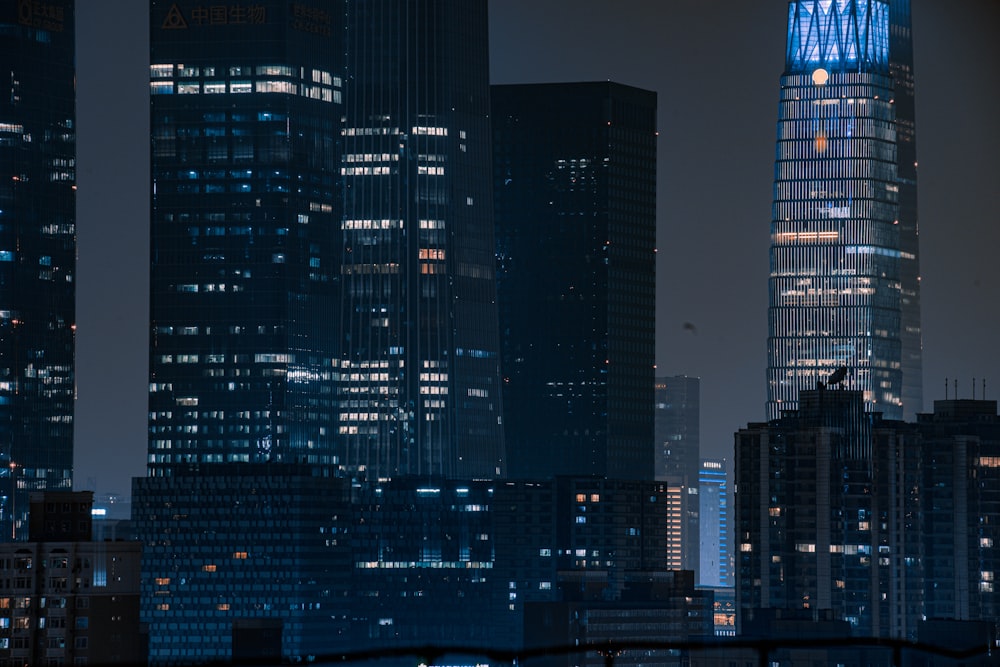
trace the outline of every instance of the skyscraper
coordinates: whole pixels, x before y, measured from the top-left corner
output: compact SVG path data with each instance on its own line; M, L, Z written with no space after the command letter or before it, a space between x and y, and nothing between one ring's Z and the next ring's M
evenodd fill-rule
M655 260L656 94L612 82L493 86L494 180L497 240L497 274L503 362L505 426L510 476L526 478L556 475L595 475L624 479L654 479L653 430Z
M0 540L26 539L30 491L69 490L72 486L72 448L75 382L74 367L76 242L75 188L76 176L74 25L74 2L70 0L4 2L0 8L0 68L3 72L0 104L0 348Z
M489 150L489 107L486 0L381 0L349 4L347 16L348 79L341 169L345 198L342 232L342 344L339 361L338 463L349 473L374 479L405 475L441 476L455 478L494 478L505 473L500 386Z
M339 2L264 0L218 4L153 0L150 11L151 175L151 222L149 438L147 477L133 480L133 516L137 537L144 542L141 594L141 618L149 627L150 660L157 663L226 660L244 650L231 637L246 637L246 626L280 630L280 652L287 658L332 650L343 642L346 549L332 545L326 533L342 513L345 481L333 478L337 471L335 382L341 245L340 120L343 114L343 4Z
M671 547L680 549L679 559L671 565L685 569L701 571L700 538L701 485L699 481L700 439L700 378L685 376L656 377L654 392L654 466L655 479L669 482L672 500L676 505L676 512L671 521Z
M732 585L730 557L729 518L729 496L727 480L727 467L725 459L703 459L699 476L699 533L700 541L699 550L698 585L708 587L723 587Z
M899 233L900 237L901 359L903 375L902 394L904 418L911 422L923 408L922 373L922 338L919 269L919 243L918 234L916 130L912 34L910 0L889 0L889 66L893 81L896 139Z
M340 218L338 123L342 109L342 13L330 4L269 2L212 6L154 0L151 6L151 60L150 71L152 154L150 317L149 476L170 476L205 463L296 462L325 466L336 464L332 445L336 428L333 388L336 339L335 305L340 271L337 229Z
M770 258L767 417L776 419L782 410L795 407L799 390L813 388L840 367L847 367L847 385L862 391L866 408L880 411L890 418L903 418L904 397L920 406L919 299L917 277L911 50L909 46L909 7L905 1L892 9L881 0L797 0L789 4L785 71L781 79ZM905 104L897 117L896 86L904 89ZM896 146L901 135L907 140L906 158L900 158ZM890 40L890 22L895 34L907 36Z

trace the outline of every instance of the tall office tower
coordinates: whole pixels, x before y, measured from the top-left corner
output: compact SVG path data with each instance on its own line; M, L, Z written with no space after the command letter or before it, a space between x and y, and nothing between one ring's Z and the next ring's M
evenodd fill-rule
M679 548L679 559L675 562L678 568L701 571L700 543L699 455L700 447L700 378L685 376L656 377L654 393L654 407L655 479L668 482L675 511L671 516L671 545L672 557L676 558L675 550Z
M917 163L913 55L910 0L889 0L889 67L893 82L896 137L900 271L901 327L902 400L905 420L912 422L923 409L922 372L922 335L920 298L917 193Z
M150 11L151 175L151 332L147 477L134 480L133 520L144 544L140 612L150 631L150 659L157 663L227 660L243 651L230 637L247 635L244 621L282 626L281 654L288 659L337 646L341 618L335 592L344 588L324 532L334 522L338 492L333 445L337 424L334 390L340 267L340 119L342 115L343 9L342 2L265 0L218 4L153 0Z
M74 394L75 284L76 263L75 166L76 153L75 124L74 0L3 2L0 8L0 72L0 251L0 488L0 540L26 539L30 492L46 490L68 490L72 487Z
M336 337L334 311L339 273L339 244L333 231L339 224L338 156L343 51L341 11L328 3L271 1L208 7L202 3L153 1L151 7L151 49L150 74L152 146L149 433L148 475L168 477L210 462L298 462L319 465L335 464L332 444L336 427L333 399L333 365Z
M789 4L786 61L781 83L770 254L767 418L777 418L782 410L794 407L800 390L813 388L840 367L848 368L847 386L863 391L866 409L882 412L887 418L900 419L903 414L901 251L895 96L890 60L889 7L879 0L797 0ZM907 308L919 349L919 327L911 319L917 309L915 297ZM908 266L915 269L915 255Z
M340 166L344 187L342 302L343 339L339 365L339 465L351 474L376 480L405 474L457 478L496 478L504 473L489 151L487 9L485 0L381 0L348 4L348 52L343 159Z
M537 478L559 474L652 480L654 476L653 431L655 259L656 93L609 82L501 86L492 87L498 297L500 308L506 437L510 477Z
M702 461L699 479L699 496L700 501L699 524L700 547L699 551L700 565L698 569L698 585L705 587L723 587L732 585L731 576L729 528L729 506L726 459L706 459Z

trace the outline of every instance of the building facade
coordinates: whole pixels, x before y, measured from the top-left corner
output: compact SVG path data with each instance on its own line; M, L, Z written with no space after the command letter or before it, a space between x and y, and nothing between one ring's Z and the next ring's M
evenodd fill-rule
M889 65L893 83L893 105L895 112L899 231L900 239L901 360L903 376L902 388L903 416L907 421L915 421L918 413L923 412L922 353L922 335L920 293L919 236L917 204L917 170L916 125L911 8L911 0L889 0Z
M819 389L802 393L799 409L767 424L751 424L737 434L737 607L741 623L776 613L794 613L804 618L846 620L854 635L916 640L923 619L987 622L996 627L1000 618L993 581L1000 557L1000 474L1000 421L995 400L935 400L933 413L919 415L915 423L884 420L878 414L864 413L861 391Z
M497 478L505 473L500 381L490 173L487 9L485 0L397 0L347 4L347 84L341 171L345 201L341 231L342 326L338 394L341 416L338 428L339 463L352 474L374 480L404 475L477 479Z
M8 665L77 664L144 664L146 657L145 637L139 622L139 586L142 545L135 541L96 541L91 539L92 492L50 492L32 492L30 499L29 535L27 540L0 546L0 661Z
M841 367L847 369L846 385L863 392L866 407L894 420L903 418L904 388L915 403L920 402L919 297L916 286L915 174L911 165L902 176L909 222L900 229L900 177L894 73L902 82L910 72L908 137L912 148L912 72L893 59L892 46L897 45L912 60L901 39L890 40L890 7L880 0L802 0L789 3L785 70L781 80L770 254L767 413L769 420L794 407L800 390L811 389ZM904 379L903 328L908 327L906 375ZM899 7L893 17L908 22L908 8ZM907 276L905 288L902 283L904 255Z
M334 402L335 312L340 247L334 231L340 221L338 120L342 112L342 13L327 3L271 1L209 8L201 3L154 1L151 6L151 256L150 293L149 476L169 476L205 463L293 462L337 466L333 443L337 425Z
M865 412L862 391L817 389L800 393L798 410L786 412L781 419L765 424L750 424L736 434L736 526L738 544L736 593L738 629L780 609L816 621L831 618L848 623L853 634L868 637L914 638L921 608L904 604L907 595L921 590L923 583L919 554L913 552L918 529L912 516L919 498L916 474L919 451L914 433L901 422L882 423L879 415Z
M27 537L29 498L31 491L72 489L73 455L76 240L75 36L73 0L5 2L0 9L0 68L5 73L0 98L0 541Z
M700 540L701 485L699 481L700 435L700 378L685 376L667 376L655 378L654 405L655 480L667 482L672 510L669 519L669 548L672 568L701 571Z
M700 542L699 555L700 563L696 573L698 586L715 588L732 586L731 565L729 510L728 471L725 459L703 459L699 476L699 532Z
M497 274L503 360L505 425L510 477L531 479L554 475L598 475L623 479L653 480L653 426L655 263L656 94L612 82L492 86L492 105Z
M149 659L151 664L184 664L228 660L240 653L237 643L247 624L278 628L278 637L270 640L286 661L344 650L350 645L347 598L350 587L350 551L338 531L346 524L348 491L345 479L315 476L309 465L229 463L202 466L202 474L133 479L133 520L135 537L144 544L141 586L141 620L149 627Z

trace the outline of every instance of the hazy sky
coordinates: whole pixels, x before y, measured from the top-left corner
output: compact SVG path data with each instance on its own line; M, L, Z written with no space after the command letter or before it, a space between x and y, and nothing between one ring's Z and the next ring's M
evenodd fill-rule
M768 251L778 87L783 66L786 1L780 0L490 0L491 75L494 83L611 80L656 91L659 99L657 374L701 377L702 455L732 457L732 433L748 422L764 420ZM129 494L131 477L144 474L148 371L148 6L139 0L77 0L78 184L77 383L75 479L77 488ZM924 355L925 411L944 396L945 378L958 379L960 398L981 397L985 377L987 399L1000 397L1000 127L1000 0L913 0Z

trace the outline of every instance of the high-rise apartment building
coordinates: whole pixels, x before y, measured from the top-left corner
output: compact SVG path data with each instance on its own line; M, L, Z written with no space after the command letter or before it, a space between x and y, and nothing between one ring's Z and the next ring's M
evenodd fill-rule
M785 70L781 80L770 257L767 417L776 419L782 410L794 408L800 390L811 389L841 367L847 368L847 385L863 392L866 409L880 411L889 418L901 419L906 401L914 403L907 411L921 408L919 301L917 278L912 60L908 2L887 4L879 0L799 0L789 3ZM902 109L897 109L897 88L901 88ZM897 151L901 136L904 150Z
M766 424L750 424L737 434L736 460L737 606L742 622L760 620L776 612L781 616L847 621L855 635L917 640L922 618L1000 623L994 580L1000 561L1000 418L995 400L935 400L933 413L919 415L915 423L886 420L864 411L861 391L821 389L801 393L800 408Z
M539 478L558 474L653 480L653 429L655 261L656 94L612 82L492 86L494 183L505 422L510 477Z
M654 472L656 480L668 482L672 510L670 515L668 532L672 568L700 571L700 512L701 508L699 474L700 442L700 378L685 376L656 377L654 392Z
M489 109L486 0L390 0L350 3L347 14L348 85L344 110L342 177L345 199L342 232L342 345L339 358L339 464L356 476L377 480L403 474L457 478L495 478L505 473L494 262L492 194L489 167Z
M225 5L153 0L151 7L151 55L150 66L152 175L149 426L149 476L171 476L207 463L292 462L328 466L338 464L332 447L337 426L334 401L335 307L340 276L338 227L340 223L339 158L339 119L342 114L343 53L342 12L329 3L272 1Z
M75 190L76 177L74 15L74 0L21 0L0 5L0 69L3 73L0 100L0 336L0 540L25 539L30 492L46 490L68 490L72 488L74 391L76 235Z
M917 477L919 454L912 428L899 422L883 422L878 414L865 413L862 391L819 389L800 393L799 408L767 423L751 424L737 433L736 446L736 595L738 623L756 622L777 610L816 621L831 618L849 623L853 634L866 637L914 638L921 611L918 602L922 584L917 519L920 494Z

